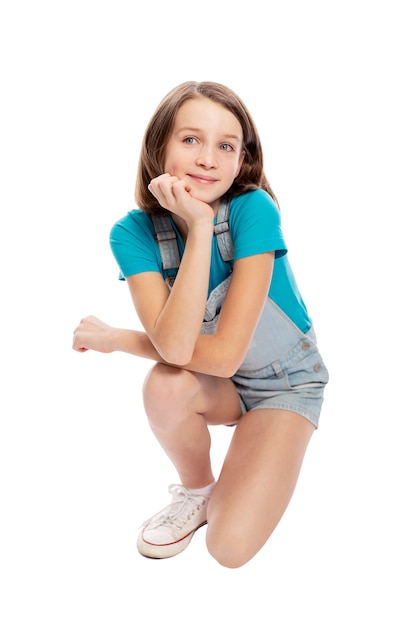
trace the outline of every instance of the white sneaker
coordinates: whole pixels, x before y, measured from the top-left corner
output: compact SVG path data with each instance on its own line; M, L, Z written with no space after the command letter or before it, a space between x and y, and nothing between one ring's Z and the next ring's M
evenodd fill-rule
M165 558L175 556L184 550L190 542L196 530L207 523L206 514L209 496L195 494L189 489L181 485L170 485L169 492L173 495L171 504L149 519L141 526L137 542L138 551L144 556L152 558Z

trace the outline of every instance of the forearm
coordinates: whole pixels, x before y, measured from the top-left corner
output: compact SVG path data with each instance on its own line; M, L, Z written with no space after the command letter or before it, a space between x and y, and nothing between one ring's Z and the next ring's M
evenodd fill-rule
M197 340L193 356L187 364L179 365L165 360L160 355L145 332L132 330L115 328L112 332L111 351L119 351L143 358L175 366L184 369L214 376L229 377L234 373L240 363L239 356L231 354L229 348L229 342L223 341L220 336L214 335L200 335Z
M150 335L144 331L126 330L109 326L94 316L85 317L74 332L73 349L79 352L90 350L106 353L120 351L155 361L210 375L228 378L232 376L242 363L248 350L266 300L273 266L273 252L241 259L235 263L233 277L221 310L215 334L211 335L199 334L193 341L193 349L187 361L181 362L175 358L167 358ZM252 297L247 297L248 289Z
M180 364L186 364L192 356L200 331L206 305L211 255L212 231L212 223L205 222L194 226L189 231L186 245L180 268L171 292L162 311L161 312L153 329L149 330L149 335L160 354L169 361L174 361Z
M163 359L154 346L145 332L127 329L116 328L112 329L111 348L111 352L122 352L150 360L163 362Z

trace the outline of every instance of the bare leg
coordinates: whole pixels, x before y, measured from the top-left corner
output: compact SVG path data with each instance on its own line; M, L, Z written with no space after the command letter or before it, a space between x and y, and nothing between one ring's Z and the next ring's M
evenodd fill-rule
M166 453L173 463L184 486L193 489L204 487L214 481L210 458L210 435L207 424L235 422L241 415L239 399L231 380L198 374L181 369L157 363L146 377L143 390L144 406L153 432Z
M293 494L307 445L315 429L310 422L298 414L288 411L268 409L270 410L254 410L242 416L238 423L218 481L209 503L208 514L207 545L210 552L218 562L227 567L239 567L251 559L265 543L279 522Z

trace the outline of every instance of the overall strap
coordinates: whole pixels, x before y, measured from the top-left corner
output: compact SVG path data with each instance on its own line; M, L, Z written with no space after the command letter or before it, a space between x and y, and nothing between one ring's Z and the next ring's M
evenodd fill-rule
M152 219L156 232L155 237L158 243L164 271L166 271L173 269L178 269L180 264L179 254L176 234L167 215L152 215Z
M180 265L180 261L176 234L172 226L168 215L151 215L155 230L155 238L158 243L164 271L166 276L174 277ZM234 250L228 223L230 201L222 201L219 207L217 218L217 222L214 227L214 233L216 237L219 250L222 257L225 262L230 262L233 260Z
M217 222L214 228L214 233L216 236L220 254L225 262L229 262L233 260L234 253L234 249L231 237L228 220L229 220L229 215L230 201L223 201L220 204L217 216Z

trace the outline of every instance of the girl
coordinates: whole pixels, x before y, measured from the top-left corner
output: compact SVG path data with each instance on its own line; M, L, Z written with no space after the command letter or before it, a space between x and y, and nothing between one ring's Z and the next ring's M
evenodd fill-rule
M81 353L90 349L102 352L122 351L155 361L143 385L144 406L152 431L177 471L181 484L171 485L172 503L142 524L137 543L140 554L155 558L171 557L183 551L198 528L207 523L207 550L220 564L234 569L248 562L263 546L279 522L292 496L307 446L318 423L328 373L318 351L312 323L293 276L281 230L279 206L264 173L261 143L254 123L242 100L226 86L211 82L186 82L173 89L160 103L145 132L137 174L136 199L138 207L114 224L109 242L120 269L120 278L126 281L144 332L111 327L92 316L83 319L75 330L73 348ZM210 425L234 425L233 437L217 482L210 463Z

